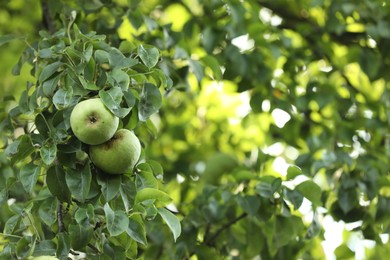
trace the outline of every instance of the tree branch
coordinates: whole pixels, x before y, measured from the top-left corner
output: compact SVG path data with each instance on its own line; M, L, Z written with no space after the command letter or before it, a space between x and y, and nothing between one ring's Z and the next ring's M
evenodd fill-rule
M55 22L52 16L49 6L49 0L41 0L42 16L42 24L45 29L50 33L54 33L56 28L55 27Z
M58 227L58 233L60 233L64 231L63 214L63 206L61 202L58 206L57 211Z
M233 219L222 226L209 238L206 238L204 242L206 245L211 246L214 240L226 229L240 220L246 217L247 215L247 213L242 213L241 215L234 219Z

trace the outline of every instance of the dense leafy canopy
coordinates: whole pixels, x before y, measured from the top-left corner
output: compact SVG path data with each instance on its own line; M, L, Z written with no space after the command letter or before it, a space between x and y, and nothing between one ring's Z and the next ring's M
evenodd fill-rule
M390 4L385 0L341 1L319 0L283 1L249 0L174 1L162 0L135 1L131 0L59 1L31 1L13 0L2 4L0 17L0 45L2 86L0 120L1 143L0 158L0 258L51 255L64 258L69 255L100 259L137 259L187 259L193 257L199 259L251 259L259 255L261 259L322 259L334 253L338 258L361 257L383 260L389 251L390 180L388 176L390 156L390 50ZM112 179L95 169L84 153L86 146L73 137L69 125L69 113L78 101L99 96L108 108L121 119L121 127L134 130L143 144L143 156L134 171ZM332 244L339 231L330 228L329 222L341 224L340 242Z

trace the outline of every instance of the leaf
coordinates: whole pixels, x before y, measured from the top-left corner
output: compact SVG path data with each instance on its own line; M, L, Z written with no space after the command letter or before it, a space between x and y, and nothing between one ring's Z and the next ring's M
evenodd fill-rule
M302 174L302 170L297 166L293 165L291 166L289 166L287 170L286 180L291 180L295 178L295 177L300 175Z
M20 40L26 37L23 36L10 34L6 34L8 35L4 35L0 36L0 46L1 46L11 41L16 40Z
M286 197L293 205L295 210L296 210L301 206L303 201L303 197L302 193L296 190L291 190L286 188L284 191Z
M161 94L159 90L155 85L148 83L146 83L141 93L140 99L138 105L138 113L140 121L144 121L144 122L153 114L157 112L160 108L162 104L162 99Z
M110 64L113 68L118 68L120 69L129 68L137 64L138 62L137 60L129 57L125 57L122 53L122 52L115 48L112 48L109 53L108 59Z
M38 213L40 218L46 225L50 226L54 224L57 220L57 213L58 201L57 199L53 197L49 197L43 201L39 207Z
M139 56L144 64L150 69L154 67L158 62L159 58L159 52L157 48L153 47L145 47L142 45L140 45L137 51Z
M52 63L44 67L44 68L41 72L38 78L39 82L43 83L45 81L51 77L60 67L62 64L62 62L58 61L53 63Z
M73 196L79 201L83 203L84 203L89 193L90 188L91 186L91 182L92 176L91 174L90 165L87 163L82 170L67 169L66 172L66 183Z
M151 171L143 170L141 170L141 171L137 173L135 182L137 187L137 189L150 188L157 188L158 186L158 182L154 175ZM139 167L138 165L137 168Z
M166 209L164 208L158 208L157 210L160 215L164 220L170 229L174 237L175 242L180 235L181 233L181 225L179 219L172 213Z
M153 200L156 207L163 207L167 205L172 202L172 200L169 196L169 195L162 191L154 188L145 188L143 189L138 191L135 198L135 203L141 203L148 200Z
M261 201L259 196L250 195L246 195L244 196L238 196L237 198L239 206L240 205L244 212L248 213L250 216L254 216L256 215L258 210L259 210Z
M260 181L256 186L256 192L261 196L265 198L273 199L274 197L275 192L280 188L281 184L281 178L277 178L273 176L265 176L261 178Z
M129 220L126 214L122 211L113 211L108 204L107 202L104 206L104 210L106 218L107 226L107 228L111 236L117 236L124 232L128 228L129 222Z
M57 250L56 254L59 259L67 259L71 248L70 239L68 234L64 232L60 232L58 235L58 241Z
M113 87L117 87L121 88L122 91L124 91L128 89L130 84L130 78L128 74L120 69L114 68L113 70L108 73L107 74L107 79L108 83L112 85Z
M3 231L4 234L13 234L14 230L19 223L20 219L20 215L14 215L10 217L5 223Z
M120 188L120 192L123 203L126 211L128 212L132 207L134 203L136 193L136 189L135 184L128 176L123 176Z
M189 62L189 66L191 70L194 74L197 79L198 83L199 81L200 83L204 76L203 68L200 62L195 60L190 59Z
M100 64L107 63L109 62L109 53L103 50L96 50L94 56L95 54L95 58L96 62Z
M53 97L53 103L58 110L61 110L69 106L71 103L73 95L73 88L64 89L60 88L55 93Z
M12 162L18 162L30 155L35 149L32 144L32 141L29 135L23 135L6 147L5 154L7 156L12 156Z
M70 202L71 200L71 193L68 188L66 184L65 175L65 173L61 166L56 165L51 167L47 170L46 181L49 191L61 201L66 202Z
M40 152L40 156L43 161L46 165L51 165L54 161L56 158L57 152L57 148L56 144L52 143L48 143L41 147Z
M208 55L201 58L201 63L202 61L203 65L208 67L212 70L214 78L217 80L222 80L222 72L221 67L218 61L215 57Z
M56 75L56 76L49 79L42 83L42 88L44 95L48 97L52 96L54 92L58 85L58 83L61 77L61 74Z
M79 207L76 212L75 215L75 221L76 219L77 223L82 224L86 223L89 224L94 223L95 214L94 213L94 207L92 204L88 204L87 207Z
M337 195L338 199L338 204L339 202L340 207L343 211L346 214L356 206L358 205L359 197L358 199L358 194L355 187L347 188L340 187L340 188Z
M121 176L104 176L100 174L97 179L98 184L101 186L101 190L106 202L108 202L112 200L119 192L121 183Z
M31 163L24 165L20 170L20 178L19 178L25 190L29 193L31 193L34 187L37 182L41 169L41 167L37 165L36 165L31 162Z
M84 247L88 245L93 236L93 227L89 226L86 227L82 225L78 224L72 224L68 226L69 235L71 243L72 249L79 250L83 249Z
M124 118L131 110L131 108L124 108L120 106L122 100L123 94L121 89L117 87L114 87L107 91L103 90L99 91L99 96L108 109L119 118Z
M145 226L140 216L136 215L134 215L129 218L129 224L126 230L127 234L133 239L138 242L144 245L148 244L147 243L146 236L146 231Z
M55 255L57 246L54 241L50 240L41 240L43 241L38 241L38 242L35 248L34 253L35 256L39 256L46 255L46 256Z
M313 203L313 205L317 206L321 205L321 199L322 191L320 187L314 182L310 180L306 181L305 181L296 186L296 190L300 192L304 197Z

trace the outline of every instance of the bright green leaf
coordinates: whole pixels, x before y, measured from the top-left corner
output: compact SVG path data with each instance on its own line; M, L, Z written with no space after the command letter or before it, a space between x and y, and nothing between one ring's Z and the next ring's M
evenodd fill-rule
M141 203L148 200L153 200L156 207L163 207L169 204L172 200L169 196L169 195L162 191L154 188L142 188L144 189L138 191L135 198L135 203Z
M321 188L314 182L309 180L307 181L305 181L296 186L296 190L300 192L304 197L310 201L316 206L322 205L321 204L321 196L322 192Z
M145 47L142 45L141 44L138 48L138 54L144 64L150 69L154 67L158 62L159 58L159 52L157 48L153 47Z
M160 92L158 88L152 84L148 83L146 83L143 88L138 105L138 112L139 118L141 121L145 121L153 114L157 112L160 108L162 104L162 97Z
M170 229L174 237L175 242L180 235L181 233L181 225L179 219L172 213L166 209L164 208L158 208L158 212Z

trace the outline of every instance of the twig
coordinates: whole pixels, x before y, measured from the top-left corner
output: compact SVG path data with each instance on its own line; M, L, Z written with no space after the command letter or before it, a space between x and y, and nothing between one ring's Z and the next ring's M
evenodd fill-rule
M63 214L63 206L61 202L58 206L57 211L58 227L58 231L59 233L64 231Z
M55 23L53 19L52 15L50 11L48 0L41 0L42 16L42 24L45 29L49 31L49 33L54 33L55 31Z
M247 213L242 213L241 215L234 219L228 222L218 229L210 238L206 239L205 239L204 243L209 246L211 246L213 241L226 229L240 220L246 217L247 215Z

